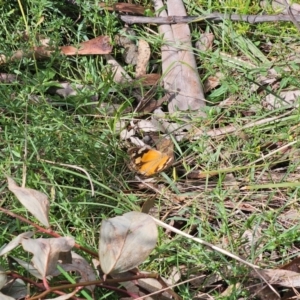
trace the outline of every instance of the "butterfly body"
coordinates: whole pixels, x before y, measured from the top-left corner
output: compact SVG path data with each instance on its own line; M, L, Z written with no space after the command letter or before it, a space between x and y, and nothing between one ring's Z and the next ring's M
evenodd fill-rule
M143 147L141 148L136 147L129 149L129 153L131 160L130 166L133 170L142 175L147 176L151 176L156 174L166 169L172 164L173 160L173 155L170 155L149 147Z

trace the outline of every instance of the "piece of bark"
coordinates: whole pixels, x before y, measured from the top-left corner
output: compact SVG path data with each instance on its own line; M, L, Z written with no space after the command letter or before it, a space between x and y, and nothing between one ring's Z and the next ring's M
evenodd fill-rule
M174 96L170 102L168 107L170 113L177 111L195 110L199 110L199 114L204 115L200 110L201 107L205 106L205 100L203 90L197 70L196 62L192 51L192 47L190 39L190 33L188 25L184 24L179 24L177 25L163 25L159 26L159 33L164 36L164 42L161 49L162 53L162 58L163 80L165 89ZM181 0L170 0L167 2L169 14L175 14L186 15L185 9ZM156 11L161 10L163 3L159 0L153 0L154 6ZM160 12L160 16L167 17L167 12L164 10Z

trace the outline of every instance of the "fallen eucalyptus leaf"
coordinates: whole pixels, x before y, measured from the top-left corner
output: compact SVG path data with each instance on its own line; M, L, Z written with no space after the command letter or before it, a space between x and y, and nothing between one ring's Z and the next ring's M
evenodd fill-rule
M137 212L130 212L120 216L102 221L100 232L99 255L102 270L105 274L114 273L121 273L131 269L137 266L145 260L156 245L158 234L157 227L153 220L149 215Z
M23 239L22 242L23 249L27 251L33 253L32 263L42 276L45 277L52 274L56 269L60 252L67 252L71 250L74 246L75 242L72 237L61 237L59 238L52 238L46 239L42 238L38 239Z
M8 186L9 190L14 193L23 206L37 218L41 223L47 227L50 227L49 220L48 222L49 208L50 204L49 203L48 197L44 194L40 192L33 189L19 187L13 179L7 176Z

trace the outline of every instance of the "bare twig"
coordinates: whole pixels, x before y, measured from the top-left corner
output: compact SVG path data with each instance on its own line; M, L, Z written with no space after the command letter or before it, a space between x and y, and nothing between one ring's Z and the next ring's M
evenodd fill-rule
M277 14L279 15L244 15L232 14L212 13L207 15L199 16L179 16L157 17L146 17L136 16L122 15L120 16L121 20L129 24L140 23L170 24L182 23L199 22L203 22L207 21L212 22L219 22L225 20L230 20L240 22L246 22L252 24L260 23L265 22L275 22L279 21L284 22L292 22L293 20L300 23L300 15L293 15L293 19L290 15Z

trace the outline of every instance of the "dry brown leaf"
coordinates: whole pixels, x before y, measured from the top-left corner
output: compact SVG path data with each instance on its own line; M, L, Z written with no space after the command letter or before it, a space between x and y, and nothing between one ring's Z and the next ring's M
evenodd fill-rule
M130 212L120 216L102 221L100 232L99 251L99 257L102 271L106 274L113 273L120 273L131 269L143 262L154 248L156 244L158 235L157 227L153 220L149 215L137 212Z
M161 75L156 73L152 73L150 74L146 74L142 76L141 76L136 80L134 80L134 84L137 86L141 85L144 86L151 86L156 85L159 81L161 77Z
M150 58L150 54L151 54L149 43L144 40L139 40L138 47L138 53L136 69L136 78L138 78L146 74L147 66Z
M0 82L10 83L15 82L16 82L18 77L15 75L14 74L0 73Z
M37 218L44 226L49 227L50 225L48 219L49 212L49 208L50 204L47 196L40 192L33 189L27 188L23 188L18 186L13 179L7 176L8 186L9 190L14 193L23 206Z
M62 54L69 55L88 55L107 54L111 53L112 49L112 45L110 44L110 40L108 36L100 36L93 39L80 43L78 47L72 46L63 46L59 48ZM9 62L7 61L12 61L19 60L25 57L32 57L37 59L41 59L46 58L51 56L55 49L51 48L47 46L39 46L27 51L19 50L14 53L10 58L4 55L0 55L0 65Z
M280 269L282 269L295 272L298 273L300 273L300 257L298 257L294 259L290 262L286 264L281 266Z
M143 6L135 4L127 3L117 3L111 6L107 6L107 4L105 3L99 3L99 6L107 10L112 11L118 11L135 14L144 15L145 10Z
M220 81L224 78L224 74L220 73L222 72L217 72L214 76L210 76L205 80L204 85L204 91L207 92L208 92L220 85Z
M107 36L100 36L93 39L80 43L78 48L73 46L64 46L60 47L61 52L66 55L90 55L103 54L107 54L111 53L112 49L112 45L110 43L110 38Z

